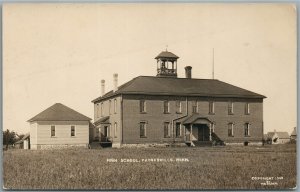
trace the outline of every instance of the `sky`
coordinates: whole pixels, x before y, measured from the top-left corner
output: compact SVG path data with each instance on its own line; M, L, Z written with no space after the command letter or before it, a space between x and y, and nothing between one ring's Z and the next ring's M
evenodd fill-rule
M184 77L184 67L188 65L192 66L192 78L207 79L212 79L213 48L214 52L215 78L266 96L264 100L264 122L265 132L277 130L291 133L297 122L296 71L297 60L296 27L296 7L291 4L218 4L190 3L129 3L67 4L30 4L3 4L3 129L13 130L19 133L29 133L29 123L26 121L57 102L61 103L91 118L94 117L92 100L100 96L101 92L101 79L106 79L106 93L113 88L113 74L118 72L120 85L140 75L149 76L156 76L156 62L154 58L162 51L166 49L179 56L178 65L178 77Z

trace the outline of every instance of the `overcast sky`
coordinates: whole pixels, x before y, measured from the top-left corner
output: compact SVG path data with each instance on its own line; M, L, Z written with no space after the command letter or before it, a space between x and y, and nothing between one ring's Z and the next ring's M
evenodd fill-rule
M29 132L29 125L26 121L55 103L62 103L89 117L94 118L92 100L100 96L100 79L106 79L106 91L112 90L114 72L119 74L119 85L124 83L139 75L152 76L156 75L156 62L154 58L168 46L168 50L179 56L178 65L179 77L184 77L184 67L188 65L193 66L192 73L193 78L212 78L212 50L215 49L215 78L266 96L264 103L264 118L265 132L274 130L291 132L296 123L296 11L294 5L284 4L184 4L180 3L166 4L100 4L7 4L3 6L3 110L4 129L16 130L19 134Z

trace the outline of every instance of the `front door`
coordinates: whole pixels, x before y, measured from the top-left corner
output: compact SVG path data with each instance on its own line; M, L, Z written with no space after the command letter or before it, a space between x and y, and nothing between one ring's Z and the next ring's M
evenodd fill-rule
M108 126L104 126L104 137L107 138L108 137L109 129L108 131Z
M199 124L198 126L197 124L198 130L198 141L209 141L209 127L205 124Z

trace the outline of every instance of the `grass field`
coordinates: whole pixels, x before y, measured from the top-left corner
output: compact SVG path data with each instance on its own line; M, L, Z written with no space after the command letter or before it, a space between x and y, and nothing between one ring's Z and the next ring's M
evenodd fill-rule
M186 147L154 148L146 148L102 149L98 150L78 149L37 151L23 150L9 150L4 152L3 165L3 171L4 187L11 189L276 189L281 189L294 188L296 185L296 145L276 145L260 147L249 146L245 147L230 146L222 147L210 147L190 148ZM126 161L135 160L141 162L120 162L125 159ZM117 159L118 162L107 162L108 160ZM176 158L185 158L180 161L176 161ZM154 162L155 157L161 159Z

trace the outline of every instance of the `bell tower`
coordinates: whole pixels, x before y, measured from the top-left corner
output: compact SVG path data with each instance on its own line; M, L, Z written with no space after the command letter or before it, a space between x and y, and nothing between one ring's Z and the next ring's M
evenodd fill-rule
M160 77L177 77L177 60L179 57L172 53L167 51L163 51L156 57L155 58L157 61L157 76Z

